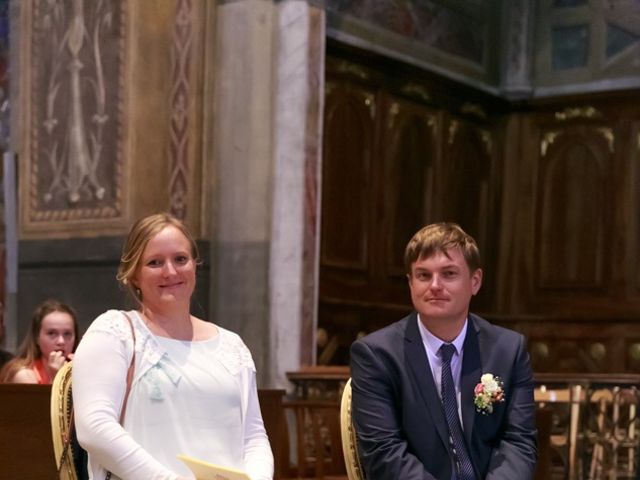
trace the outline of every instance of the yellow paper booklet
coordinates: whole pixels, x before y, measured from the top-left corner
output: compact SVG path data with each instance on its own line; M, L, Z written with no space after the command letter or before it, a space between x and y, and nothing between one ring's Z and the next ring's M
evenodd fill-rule
M213 464L184 455L177 455L177 458L184 462L194 474L197 480L250 480L250 478L245 472L238 470Z

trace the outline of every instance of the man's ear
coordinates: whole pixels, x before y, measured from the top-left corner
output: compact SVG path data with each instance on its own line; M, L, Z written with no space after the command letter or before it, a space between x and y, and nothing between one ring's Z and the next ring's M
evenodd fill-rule
M482 269L478 268L471 275L471 283L472 295L476 295L482 285L483 273Z

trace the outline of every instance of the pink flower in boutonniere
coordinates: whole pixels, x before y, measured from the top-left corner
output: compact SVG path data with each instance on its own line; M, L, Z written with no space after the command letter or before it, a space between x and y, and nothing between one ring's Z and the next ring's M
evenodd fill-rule
M504 401L503 382L492 374L486 373L481 376L480 383L477 384L474 389L474 403L478 412L485 415L493 412L494 403L499 403Z

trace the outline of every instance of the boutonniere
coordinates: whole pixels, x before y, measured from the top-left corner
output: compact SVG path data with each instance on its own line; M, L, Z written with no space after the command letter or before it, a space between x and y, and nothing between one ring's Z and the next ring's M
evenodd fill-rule
M477 384L474 389L474 403L478 412L485 415L493 413L494 403L499 403L504 401L503 382L497 377L490 373L486 373L481 376L480 383Z

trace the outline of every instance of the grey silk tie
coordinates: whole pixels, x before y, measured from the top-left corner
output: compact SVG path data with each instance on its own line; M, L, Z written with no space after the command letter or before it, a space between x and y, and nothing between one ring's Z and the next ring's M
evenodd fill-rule
M440 353L442 361L441 388L442 400L450 436L449 439L453 455L454 464L456 469L454 477L458 480L475 480L475 476L472 464L465 442L458 414L458 408L453 378L451 368L451 358L456 350L454 345L450 344L443 344L440 348Z

